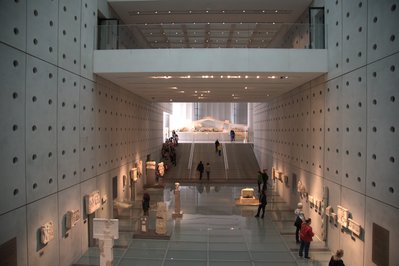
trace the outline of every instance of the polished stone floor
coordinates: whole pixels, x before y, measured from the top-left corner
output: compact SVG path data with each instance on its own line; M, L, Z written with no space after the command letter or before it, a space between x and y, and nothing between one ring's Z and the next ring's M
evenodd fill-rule
M199 265L210 266L217 265L221 266L272 265L278 266L301 265L327 265L332 252L325 248L324 243L315 237L310 248L310 260L298 258L298 246L295 242L293 221L294 217L293 211L271 190L267 191L268 199L266 214L264 219L254 218L257 206L235 206L235 199L240 197L241 188L248 187L255 188L254 184L215 185L206 183L181 186L181 208L184 213L182 219L172 220L172 214L174 207L174 198L172 185L161 188L151 188L147 189L151 196L150 224L149 228L155 228L155 206L157 201L165 201L169 207L168 234L171 240L151 239L138 239L133 237L138 231L139 220L142 213L140 201L134 202L132 207L118 209L117 214L119 218L120 238L115 241L114 254L114 265L118 266L133 265L157 266L176 265L183 265L194 266ZM99 249L94 247L81 257L75 265L99 265Z

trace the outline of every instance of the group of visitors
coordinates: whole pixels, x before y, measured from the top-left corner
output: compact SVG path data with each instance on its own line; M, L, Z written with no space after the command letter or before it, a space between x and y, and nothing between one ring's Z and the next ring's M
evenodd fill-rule
M173 141L170 139L166 139L166 140L162 147L161 154L162 159L168 160L169 159L172 164L176 166L176 148L177 144Z
M208 161L204 167L204 165L201 160L198 165L196 169L199 173L199 180L202 180L203 172L205 171L207 176L207 180L209 180L210 176L211 167L209 162Z
M314 234L311 225L311 218L306 219L303 210L303 205L301 202L297 204L297 207L294 212L296 217L294 224L295 228L296 226L296 231L295 235L296 243L300 244L299 253L299 257L303 258L303 255L305 259L310 259L309 254L310 243L313 241ZM329 266L345 266L345 265L342 259L344 252L342 249L338 249L334 255L331 258L329 262Z

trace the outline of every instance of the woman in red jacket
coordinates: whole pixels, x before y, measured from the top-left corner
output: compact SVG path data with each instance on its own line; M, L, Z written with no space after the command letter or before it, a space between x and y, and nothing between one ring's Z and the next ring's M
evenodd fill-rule
M306 259L310 259L310 257L308 255L310 244L314 235L312 228L310 225L311 224L311 220L309 217L301 226L300 234L301 244L300 242L299 256L302 257L303 255L303 250Z

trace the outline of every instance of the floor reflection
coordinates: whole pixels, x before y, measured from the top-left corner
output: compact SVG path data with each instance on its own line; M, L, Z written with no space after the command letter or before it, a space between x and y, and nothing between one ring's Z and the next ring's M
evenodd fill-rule
M255 188L255 184L243 184L225 185L205 182L181 186L180 196L181 200L181 209L184 213L181 219L172 219L172 213L174 209L174 184L165 184L165 188L150 188L145 190L151 195L151 206L149 214L149 228L155 229L156 211L156 201L165 201L168 206L168 232L171 240L149 239L137 239L132 237L139 229L140 218L142 214L141 201L132 202L130 207L118 206L114 213L118 216L120 232L119 239L115 240L114 253L114 265L230 265L285 265L328 265L328 261L331 255L330 251L324 247L324 242L315 239L311 245L310 254L312 260L300 259L297 254L299 246L295 242L293 221L294 217L293 210L288 207L277 194L271 190L267 191L268 203L264 220L254 217L258 206L237 206L234 201L240 197L241 189L248 187ZM90 248L87 253L83 255L75 265L99 265L99 248Z

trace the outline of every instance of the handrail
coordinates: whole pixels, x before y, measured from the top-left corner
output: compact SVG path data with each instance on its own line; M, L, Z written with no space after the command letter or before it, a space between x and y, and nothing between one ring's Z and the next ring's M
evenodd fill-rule
M190 153L187 169L189 173L189 177L191 180L192 165L194 153L194 147L195 143L193 142L192 141L190 149Z
M324 49L325 37L324 28L324 24L284 23L223 23L166 23L154 24L144 23L140 24L110 25L101 25L97 26L98 42L97 50L128 49L165 49L188 48L286 48L307 49L311 48L320 49Z
M229 166L228 162L226 149L226 145L222 145L223 153L224 163L225 167L225 171L226 181L228 178L228 174Z

